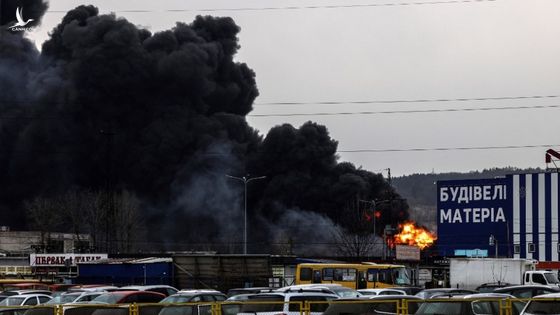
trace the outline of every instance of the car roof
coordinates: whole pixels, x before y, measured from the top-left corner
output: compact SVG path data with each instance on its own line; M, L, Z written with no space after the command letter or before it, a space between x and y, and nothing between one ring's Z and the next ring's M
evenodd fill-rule
M560 288L556 286L542 285L532 284L530 285L516 285L499 288L496 289L495 292L499 292L504 291L515 289L530 289L534 288L545 289L550 289L558 291L560 291Z
M488 292L490 293L479 293L463 295L462 297L466 299L483 298L515 298L513 295L502 293Z
M417 296L411 295L377 295L375 296L369 296L365 299L372 300L399 300L403 299L410 300L423 300L422 298Z
M131 285L129 286L124 286L120 288L123 289L142 290L147 290L155 288L167 288L177 290L176 288L168 285Z
M180 290L176 293L191 293L195 294L200 293L218 293L223 294L223 293L217 290L211 289L183 289L181 290Z
M538 295L532 298L560 298L560 292L558 293L550 293L546 294Z
M398 288L370 288L368 289L359 289L356 291L361 292L379 292L394 291L405 292L405 291Z
M249 295L249 300L257 300L260 298L275 297L279 296L283 297L294 296L324 296L338 298L338 295L335 294L330 292L312 291L291 291L289 292L281 292L261 293L257 293L250 296Z

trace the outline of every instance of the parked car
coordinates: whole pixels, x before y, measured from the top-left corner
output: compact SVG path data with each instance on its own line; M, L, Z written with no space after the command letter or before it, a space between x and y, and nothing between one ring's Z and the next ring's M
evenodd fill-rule
M178 292L179 290L174 287L167 285L138 285L136 286L125 286L118 289L119 290L128 290L147 291L156 292L164 294L165 296L169 296L174 294Z
M560 292L560 288L555 286L537 285L518 285L514 286L511 286L500 288L494 290L495 293L503 293L512 295L518 298L531 298L535 296L551 293L555 293Z
M456 315L478 315L482 314L487 315L500 315L500 299L513 298L511 295L491 293L485 293L483 294L474 294L458 296L436 297L424 301L415 314L416 315L433 315L437 314ZM512 315L519 315L523 305L522 303L512 303Z
M49 301L45 304L71 304L69 303L78 304L82 304L87 303L91 301L100 295L104 293L103 291L90 292L84 291L86 292L67 292L60 295L54 297Z
M6 295L10 296L14 295L31 294L40 294L51 295L52 297L52 292L48 290L30 289L24 289L20 290L7 290L2 292L2 295Z
M424 290L424 288L416 286L399 286L397 287L392 287L392 289L396 289L400 290L405 291L407 295L414 295L419 292L423 290Z
M494 292L495 289L501 288L509 286L511 286L513 285L508 283L502 282L496 282L492 283L485 283L477 287L475 290L481 293L485 293Z
M525 308L522 310L521 315L556 315L560 314L560 293L551 293L547 294L541 295L536 296L526 304Z
M165 298L164 294L155 292L147 291L113 291L111 292L106 292L95 298L89 303L96 304L110 304L133 303L155 303L159 302Z
M227 300L227 295L215 290L180 290L178 293L171 295L160 301L160 304L168 304L161 308L158 315L211 315L211 309L210 305L176 305L182 303L195 303L200 302L213 303Z
M49 295L43 294L19 294L15 295L9 296L0 302L0 306L16 306L35 305L42 304L47 302L53 298Z
M336 294L340 298L357 298L362 296L362 294L356 290L343 286L339 284L303 284L301 285L295 285L283 287L276 290L276 292L293 292L309 290L321 290L324 292Z
M83 292L87 291L90 292L94 292L98 291L107 292L117 290L121 289L120 288L116 286L100 284L92 284L88 285L76 285L71 287L67 289L67 292Z
M209 302L224 301L228 298L226 295L218 291L214 290L182 290L172 295L171 295L160 301L160 303L178 303L201 302Z
M247 288L236 288L230 289L228 290L226 296L230 297L241 294L248 294L263 293L270 292L277 289L278 288L266 287L249 287Z
M250 296L249 300L245 301L240 305L238 315L268 315L277 314L298 315L301 313L300 304L306 301L315 302L324 302L339 299L338 295L320 290L314 289L301 290L295 291L289 291L269 293L261 293ZM311 303L310 315L320 315L328 308L328 303ZM226 305L222 305L224 314L233 314L231 309L227 309Z
M476 291L463 289L449 288L434 288L430 289L426 289L419 292L414 295L417 296L423 299L428 299L434 297L432 296L451 295L458 295L473 294L477 293Z
M249 300L250 297L257 293L251 293L247 294L238 294L231 296L226 299L226 301L232 302L236 302Z
M374 289L360 289L356 290L363 295L367 296L386 295L406 295L406 292L402 290L390 288L376 288Z
M370 315L393 315L400 314L397 309L397 301L401 302L406 300L408 307L408 314L415 314L419 307L423 301L421 298L409 295L402 295L384 295L368 296L358 299L339 299L329 304L323 315L361 315L365 314ZM361 303L357 301L363 301Z

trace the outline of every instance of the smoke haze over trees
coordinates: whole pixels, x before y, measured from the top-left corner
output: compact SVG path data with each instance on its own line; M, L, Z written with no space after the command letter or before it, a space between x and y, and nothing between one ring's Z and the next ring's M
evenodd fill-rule
M338 143L330 137L327 128L312 122L296 127L287 124L274 127L264 136L247 124L246 118L258 93L255 74L248 65L233 60L239 46L237 35L240 29L230 17L199 16L189 24L178 22L174 28L153 34L116 15L99 15L97 7L82 5L68 12L39 51L21 32L11 32L3 24L0 36L0 168L0 220L14 229L30 228L29 219L22 209L34 200L53 200L72 192L106 192L97 209L105 211L108 218L117 223L120 207L113 194L126 194L142 215L137 224L145 224L147 239L137 241L137 247L153 250L217 250L225 252L239 252L243 231L243 182L225 176L267 176L263 179L248 183L249 243L252 252L268 252L273 248L316 246L314 250L323 254L336 231L358 232L345 219L348 213L369 207L359 200L379 200L384 214L377 222L378 227L408 219L408 206L382 176L338 161L336 152ZM47 7L44 2L23 0L24 14L33 14L38 22ZM132 229L121 225L96 228ZM114 241L119 241L122 231L113 235Z

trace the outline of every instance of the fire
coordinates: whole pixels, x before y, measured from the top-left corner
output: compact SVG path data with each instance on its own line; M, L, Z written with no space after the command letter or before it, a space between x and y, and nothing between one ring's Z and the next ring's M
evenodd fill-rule
M399 231L390 242L391 245L398 244L402 244L416 246L423 249L432 245L437 238L433 233L426 229L421 227L417 227L414 222L408 222L403 224L399 224Z

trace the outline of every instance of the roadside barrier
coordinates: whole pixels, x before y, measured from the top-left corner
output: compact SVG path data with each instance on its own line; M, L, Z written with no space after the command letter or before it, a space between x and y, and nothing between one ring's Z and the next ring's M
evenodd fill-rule
M284 302L278 301L235 301L184 303L174 303L170 304L158 303L136 303L119 305L91 304L46 305L30 306L0 306L0 315L272 315L352 315L373 314L400 315L423 314L422 310L427 309L427 313L450 314L460 307L471 306L473 314L514 315L519 313L528 302L533 301L534 307L544 312L548 310L560 310L560 298L517 299L509 298L471 298L467 299L450 297L452 298L437 298L425 300L411 299L388 299L311 301Z

